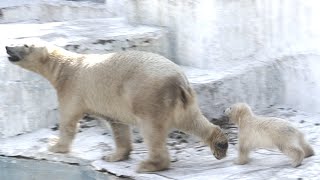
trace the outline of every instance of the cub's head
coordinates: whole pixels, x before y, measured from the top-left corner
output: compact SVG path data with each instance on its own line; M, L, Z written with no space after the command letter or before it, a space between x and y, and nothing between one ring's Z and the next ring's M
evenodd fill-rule
M240 120L241 119L248 116L252 116L253 114L251 108L245 103L235 103L237 104L233 104L232 106L225 109L224 114L228 117L231 122L238 125Z
M212 132L208 140L207 141L207 145L208 143L210 147L212 152L216 159L220 160L221 159L225 157L226 157L228 148L228 139L226 134L218 127L214 127Z
M26 69L30 70L35 71L47 60L48 54L47 48L44 46L28 45L24 44L26 45L18 46L6 46L6 53L7 51L9 61Z

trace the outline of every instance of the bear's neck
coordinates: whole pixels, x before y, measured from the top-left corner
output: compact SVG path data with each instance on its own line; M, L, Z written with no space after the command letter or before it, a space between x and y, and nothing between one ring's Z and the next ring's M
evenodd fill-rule
M240 128L246 127L247 125L245 124L250 123L250 120L251 122L254 116L255 115L251 112L249 112L245 114L240 117L238 117L238 119L235 124Z
M57 90L63 86L68 80L75 78L77 70L82 61L83 57L83 55L76 54L76 53L67 52L52 51L54 52L50 52L48 58L43 65L44 65L43 71L39 73L42 74Z

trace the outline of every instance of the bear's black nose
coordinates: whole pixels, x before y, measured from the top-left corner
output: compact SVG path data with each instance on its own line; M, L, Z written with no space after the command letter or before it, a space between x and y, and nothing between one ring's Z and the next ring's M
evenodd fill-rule
M14 48L14 47L7 46L5 47L6 49L7 54L11 56L15 56L16 54Z
M5 47L6 49L6 51L8 54L12 54L12 48L7 46Z

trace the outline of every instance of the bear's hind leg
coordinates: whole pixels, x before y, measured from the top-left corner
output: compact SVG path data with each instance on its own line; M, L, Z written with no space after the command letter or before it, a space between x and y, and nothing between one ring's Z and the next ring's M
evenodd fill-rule
M110 122L110 126L111 126L113 132L113 136L115 141L116 146L116 150L113 152L103 157L104 160L110 162L114 162L128 159L131 151L132 149L131 140L131 136L130 129L129 125L123 124L120 123L122 122L117 123L113 122Z
M143 124L141 128L143 136L143 137L148 148L148 156L147 160L142 161L139 165L137 172L148 172L164 170L168 168L170 164L170 159L167 147L166 146L166 141L168 130L168 128L165 121L157 120L153 120L149 119L152 121L148 121Z
M301 165L302 160L303 160L305 155L303 150L298 146L290 145L286 145L288 146L282 146L281 151L292 159L292 164L291 162L292 167L299 167L297 166Z
M300 139L299 143L304 152L305 157L304 155L305 159L306 158L314 155L314 151L312 147L311 147L309 143L306 142L303 136L301 136Z

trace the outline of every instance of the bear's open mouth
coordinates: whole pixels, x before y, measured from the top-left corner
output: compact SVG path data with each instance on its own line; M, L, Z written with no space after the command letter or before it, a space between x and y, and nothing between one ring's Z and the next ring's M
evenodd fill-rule
M20 60L21 59L17 56L13 55L9 55L8 57L9 61L14 62L16 62Z
M13 48L7 47L6 48L7 53L9 56L8 57L9 61L14 62L16 62L20 60L22 58L18 57L20 56L16 54L12 49Z

